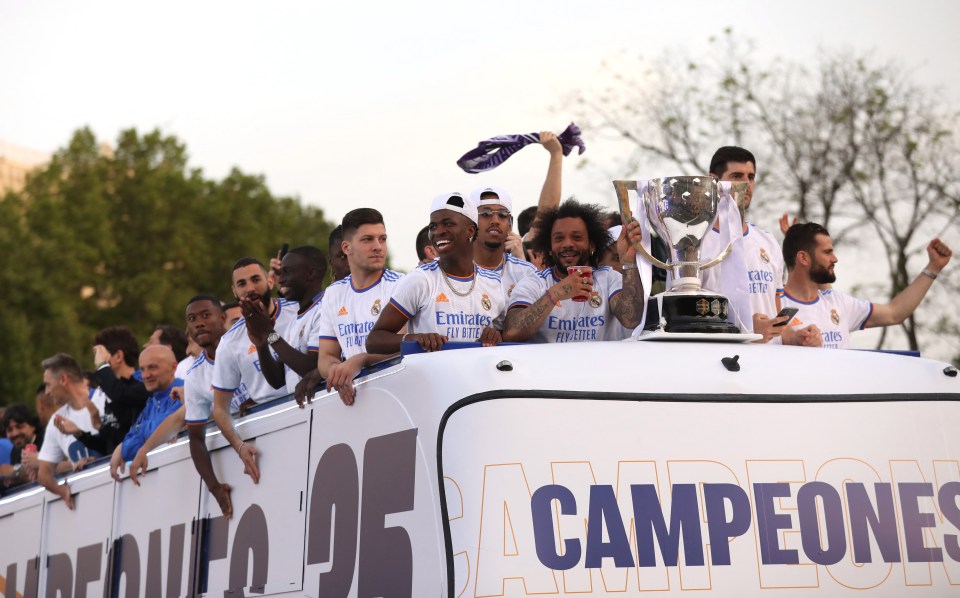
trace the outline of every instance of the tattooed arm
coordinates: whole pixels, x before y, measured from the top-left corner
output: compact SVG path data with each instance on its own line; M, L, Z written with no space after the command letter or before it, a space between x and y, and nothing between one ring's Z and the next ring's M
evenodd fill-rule
M628 329L633 329L640 325L644 309L643 300L643 289L637 268L632 268L624 271L623 276L623 288L621 293L613 296L610 300L610 304L612 312L619 322Z
M584 279L590 282L584 283L576 273L568 276L548 289L542 296L529 306L517 305L510 308L505 319L503 333L503 341L510 342L524 342L530 339L541 326L558 302L571 298L579 294L589 296L592 289L592 278Z
M623 281L622 292L611 298L610 304L613 314L624 327L632 329L640 325L645 308L643 287L636 264L636 255L635 246L640 240L641 234L639 224L634 218L628 225L621 230L621 234L617 241L617 246L621 261L626 267L623 271Z

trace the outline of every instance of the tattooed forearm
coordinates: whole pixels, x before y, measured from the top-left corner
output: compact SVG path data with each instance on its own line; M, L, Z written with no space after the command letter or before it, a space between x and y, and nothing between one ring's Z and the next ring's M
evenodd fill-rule
M548 299L544 296L528 307L514 307L509 310L504 323L503 338L507 341L526 341L536 332L554 306Z
M635 328L640 325L644 309L643 300L643 287L637 269L629 269L624 272L623 279L623 288L621 293L611 301L611 308L615 316L622 325L627 328Z

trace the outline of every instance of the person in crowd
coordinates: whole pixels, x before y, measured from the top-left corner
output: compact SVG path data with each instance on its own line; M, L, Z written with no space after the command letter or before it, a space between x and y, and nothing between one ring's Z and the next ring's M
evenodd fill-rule
M274 352L268 339L257 338L256 344L249 333L245 316L222 337L219 351L221 358L216 361L213 384L216 396L225 401L227 420L231 410L245 411L259 403L263 403L284 396L286 392L286 380L285 373ZM256 304L262 305L263 312L278 330L284 330L297 316L295 303L271 298L273 279L269 277L263 263L253 257L245 257L237 261L232 271L232 290L245 312L256 308ZM273 341L280 340L278 335Z
M793 327L811 324L818 327L824 348L846 348L849 344L850 333L860 329L901 324L914 312L952 256L952 250L936 237L927 246L928 263L918 276L888 303L882 304L855 298L834 289L821 290L821 284L833 284L836 280L835 267L838 261L830 235L824 227L816 223L808 222L790 226L783 244L783 257L789 273L782 304L799 310L788 326Z
M73 510L73 502L68 484L57 484L53 475L69 471L75 466L80 467L90 459L101 455L89 450L72 435L64 432L65 422L70 421L81 431L94 432L93 419L99 412L100 406L92 403L79 365L71 355L60 353L44 360L41 364L45 392L62 404L47 425L38 457L38 483L53 493L60 496L68 507Z
M93 393L93 401L87 405L103 404L103 412L93 418L94 431L83 431L67 419L63 422L62 431L72 435L89 449L101 455L111 454L121 442L142 411L150 394L141 380L140 372L136 369L140 352L139 345L130 328L115 326L100 330L94 338L95 379L99 389Z
M255 346L269 345L278 357L277 361L261 360L261 368L266 373L268 368L279 368L284 377L286 393L292 394L302 376L316 369L317 359L316 339L318 335L324 279L326 274L327 260L321 249L311 246L302 246L290 250L282 259L277 278L281 294L288 302L297 302L299 309L295 319L289 320L286 328L279 327L266 315L261 302L241 298L248 335Z
M151 346L157 344L165 345L171 348L178 362L177 375L184 374L191 364L193 359L187 352L189 341L185 333L179 328L175 326L166 324L158 325L147 342L144 347Z
M186 306L188 334L202 348L188 372L183 385L183 404L160 424L137 452L130 467L130 477L135 485L139 485L139 476L144 474L148 467L148 453L174 436L186 422L192 460L198 473L210 492L216 499L224 517L228 519L232 516L231 488L229 484L220 483L213 469L205 439L205 428L212 414L213 396L211 382L216 355L216 350L225 331L226 317L218 298L212 295L202 294L190 299Z
M25 466L23 462L24 448L30 444L35 448L43 444L43 429L38 418L27 406L20 404L14 404L6 409L0 424L7 438L11 444L11 450L6 463L0 465L0 474L4 479L4 485L8 487L36 480L37 471L36 466Z
M566 342L594 340L622 340L623 334L617 323L630 331L639 325L643 315L643 290L636 264L633 240L640 239L640 227L636 221L631 222L626 234L621 234L617 244L624 271L622 275L608 267L599 265L600 255L609 242L609 234L602 224L600 207L567 200L558 209L549 211L541 216L541 226L533 244L542 250L548 267L531 277L521 280L514 289L504 328L504 341ZM586 266L592 267L591 275L585 276L567 269Z
M348 259L351 274L328 287L325 294L318 335L319 341L317 366L297 385L296 398L301 406L311 398L321 379L327 379L327 387L337 391L345 404L352 405L356 396L353 381L363 367L384 359L389 356L366 353L365 348L367 336L390 297L402 275L385 267L387 255L387 233L381 212L371 208L358 208L347 213L342 220L343 243L342 250Z
M230 330L242 317L242 311L238 301L223 304L223 310L225 318L225 330Z
M416 238L416 252L420 264L426 264L433 261L439 257L436 247L432 243L429 236L429 225L422 228Z
M478 207L478 235L474 245L474 259L477 265L483 268L496 271L500 273L505 298L509 299L511 292L518 281L524 277L536 273L535 267L523 258L524 252L520 238L513 230L512 200L505 190L495 187L487 187L474 190L469 200Z
M330 269L334 281L340 280L349 275L349 267L347 259L341 248L343 237L341 226L339 224L331 233L328 239L328 252Z
M399 352L403 339L416 341L425 352L439 350L446 341L478 341L484 346L492 346L500 342L504 303L499 273L480 268L473 262L473 243L477 234L477 208L461 193L447 193L434 198L430 211L430 237L439 254L438 260L422 265L402 278L395 288L388 304L383 310L368 337L366 348L368 353L389 355ZM408 325L409 333L399 334L404 325Z
M279 336L265 339L258 338L255 344L248 331L245 319L241 319L220 339L211 384L214 394L213 418L224 437L237 452L247 471L256 483L259 479L259 470L256 463L256 450L253 444L243 441L234 429L231 414L231 405L236 403L241 412L259 403L267 402L286 395L285 378L281 369L280 378L267 379L267 375L275 376L276 372L264 366L278 361L270 343L279 340ZM246 309L259 302L277 330L283 330L298 316L296 303L272 299L270 295L273 284L263 263L253 257L245 257L235 262L232 273L232 292Z
M741 313L741 317L754 333L762 335L761 342L768 342L774 339L785 344L817 346L820 337L814 329L789 329L785 326L786 316L777 317L781 307L781 297L783 293L784 267L779 244L773 235L749 222L748 215L755 189L756 169L756 159L750 151L736 146L724 146L715 151L710 164L710 174L721 181L746 182L747 187L740 214L742 230L742 253L745 268L743 286L750 306L745 307L749 314ZM735 296L735 289L725 288L723 272L736 264L728 260L713 268L702 270L701 277L704 287L721 293L729 299ZM703 241L701 255L707 259L713 258L724 249L728 234L715 226Z
M517 217L518 234L521 238L525 237L537 215L537 206L529 206L521 211Z
M152 345L145 348L139 359L144 385L151 394L142 412L121 443L113 452L110 462L110 473L115 480L119 480L119 476L124 470L124 464L133 460L139 450L158 426L181 406L181 401L173 392L175 388L182 389L183 381L175 376L177 364L173 351L167 345Z

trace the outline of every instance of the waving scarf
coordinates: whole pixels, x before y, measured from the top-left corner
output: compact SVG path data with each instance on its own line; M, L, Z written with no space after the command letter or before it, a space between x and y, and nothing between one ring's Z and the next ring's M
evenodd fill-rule
M480 142L476 148L463 155L457 162L458 166L466 172L471 173L483 172L497 167L522 148L528 145L540 142L539 132L528 134L500 135ZM578 155L584 153L585 145L581 137L581 130L577 125L571 123L558 137L562 147L564 156L568 156L575 146L579 149Z

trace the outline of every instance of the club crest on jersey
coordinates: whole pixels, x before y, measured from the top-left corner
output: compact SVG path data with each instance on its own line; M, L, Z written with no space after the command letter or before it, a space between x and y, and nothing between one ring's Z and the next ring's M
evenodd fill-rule
M345 306L341 306L341 307L338 313L338 316L344 316L348 315L348 311L346 310Z
M488 294L484 293L481 299L481 304L483 308L488 311L492 308L492 303Z
M381 299L376 299L371 307L371 315L376 316L381 312Z
M438 303L445 302L449 303L449 300L446 295L442 292L437 296L435 301Z
M598 291L592 291L588 300L590 306L594 308L600 307L602 303L601 297Z
M507 292L507 296L510 297L515 286L515 283L510 285Z
M759 254L761 259L764 263L770 263L770 258L764 248L760 248L759 250Z
M831 312L831 321L832 321L834 325L839 325L840 321L840 316L836 309L832 309Z

